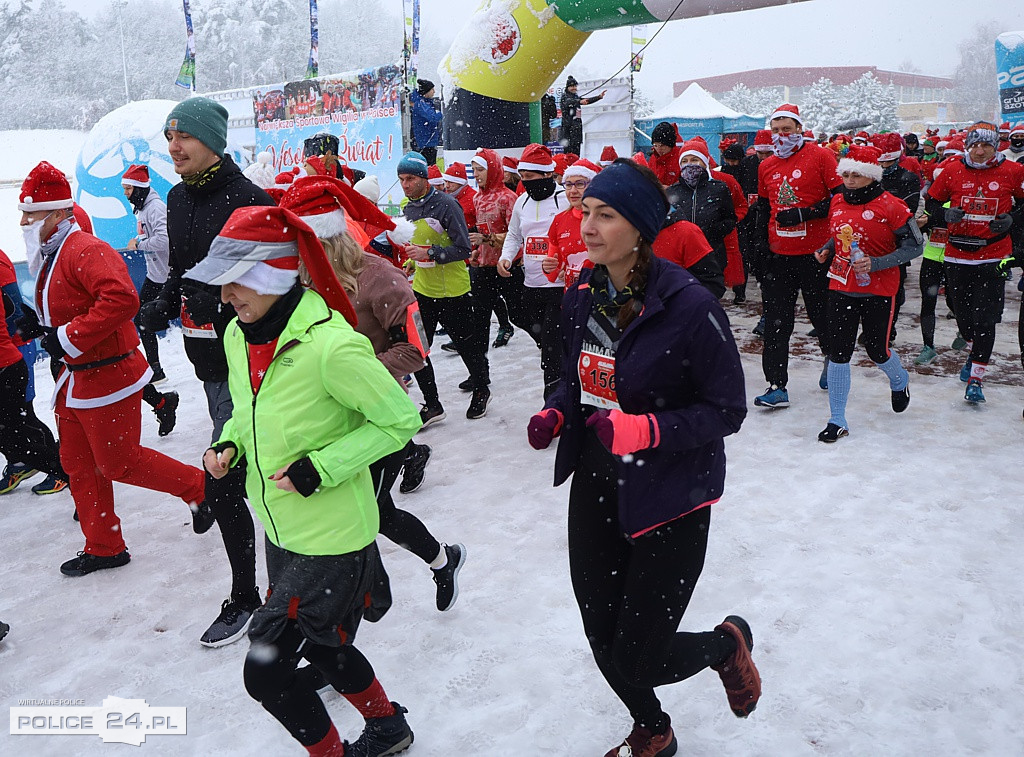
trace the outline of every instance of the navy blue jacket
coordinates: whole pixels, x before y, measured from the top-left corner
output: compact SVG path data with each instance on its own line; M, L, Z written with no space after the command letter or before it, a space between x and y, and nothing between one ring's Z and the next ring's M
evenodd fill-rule
M417 149L436 147L440 144L442 113L435 109L431 101L427 100L415 90L410 96L411 110L411 120L413 135Z
M650 268L643 310L625 330L616 350L615 385L621 411L632 414L653 414L660 430L659 446L636 453L628 463L619 457L618 518L623 532L632 537L719 499L723 492L726 467L723 438L738 431L747 412L741 360L726 316L717 300L684 268L655 257ZM568 290L562 303L563 373L559 388L544 405L560 410L565 417L555 461L555 486L562 484L576 468L586 432L577 364L593 299L589 286L590 269L583 270L579 282Z

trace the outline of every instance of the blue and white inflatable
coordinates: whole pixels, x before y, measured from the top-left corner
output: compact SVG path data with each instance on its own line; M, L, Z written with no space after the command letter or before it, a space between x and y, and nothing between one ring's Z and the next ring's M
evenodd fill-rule
M995 54L1002 120L1013 125L1024 123L1024 31L1000 33L995 42Z

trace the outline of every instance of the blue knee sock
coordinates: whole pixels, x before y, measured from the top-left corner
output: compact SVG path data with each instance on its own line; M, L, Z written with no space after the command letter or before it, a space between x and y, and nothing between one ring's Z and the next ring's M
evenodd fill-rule
M849 363L837 363L830 361L828 365L827 374L829 398L831 417L829 422L847 428L847 424L845 416L845 411L851 384L851 373Z
M903 391L907 386L909 382L909 374L903 367L899 358L896 352L892 352L889 358L885 363L875 363L886 375L889 379L891 391L896 392Z

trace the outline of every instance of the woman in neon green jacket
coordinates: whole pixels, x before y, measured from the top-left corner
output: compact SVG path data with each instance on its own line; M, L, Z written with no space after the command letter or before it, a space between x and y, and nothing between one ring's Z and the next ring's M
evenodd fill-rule
M401 706L389 700L366 658L352 644L361 619L377 620L390 607L390 592L377 548L378 514L368 464L405 446L421 425L415 406L376 357L368 340L353 330L356 314L329 266L314 232L292 213L279 207L238 208L210 247L209 255L185 276L221 287L221 299L234 307L237 317L226 328L224 343L229 370L228 383L235 409L216 444L204 455L204 464L213 477L222 477L236 460L247 459L247 496L266 530L266 557L270 590L265 604L255 612L248 632L252 646L244 666L245 688L311 753L318 755L375 755L407 747L414 739ZM295 670L303 657L363 714L367 726L356 742L343 744L317 692L313 673ZM303 289L296 278L300 257L312 275L317 292Z

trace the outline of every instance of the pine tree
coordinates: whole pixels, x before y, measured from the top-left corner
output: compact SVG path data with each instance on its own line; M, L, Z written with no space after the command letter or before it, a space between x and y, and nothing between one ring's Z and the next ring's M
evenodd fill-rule
M782 183L779 188L777 203L780 207L790 207L799 204L799 199L793 188L789 183L787 178L784 178Z

